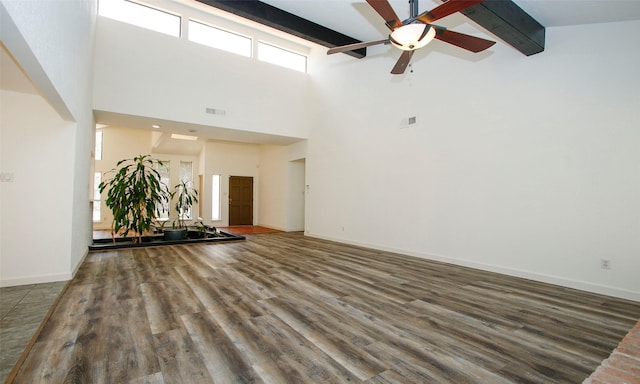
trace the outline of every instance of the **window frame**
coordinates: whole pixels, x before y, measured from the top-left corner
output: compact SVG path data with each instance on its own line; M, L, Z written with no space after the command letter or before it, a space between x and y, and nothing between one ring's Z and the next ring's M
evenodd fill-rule
M94 160L102 160L102 156L104 144L103 145L104 135L102 130L96 130L95 133L94 157Z
M93 198L92 223L102 223L102 215L101 217L102 212L101 205L102 201L101 196L99 185L101 184L102 180L102 172L98 171L94 171L94 177L93 184L94 182ZM98 219L96 219L96 211L98 215Z
M170 160L159 160L155 165L155 169L160 175L160 183L166 186L167 190L171 190L170 183L171 185L171 164ZM156 217L156 220L160 222L165 222L170 220L171 206L171 201L163 202L163 208L165 208L165 211L161 213L161 216ZM162 167L166 166L166 182L164 181Z
M179 175L180 182L186 181L186 183L189 188L193 188L194 183L193 176L193 161L186 161L180 160ZM183 175L182 172L183 168L183 164L189 164L190 166L190 174L188 179L187 180L183 179ZM182 215L182 211L178 213L179 216L183 216L185 220L192 220L193 207L190 207L185 215Z
M188 18L187 23L187 40L191 42L238 55L249 58L253 58L253 38L246 35L204 22L200 21L196 19ZM215 45L211 43L199 40L194 40L192 36L192 24L197 24L203 27L209 28L219 34L219 37L226 35L230 37L241 38L237 41L244 41L248 45L242 48L247 49L245 53L240 52L240 50L225 48L224 45ZM233 45L233 42L229 42L229 45Z
M211 221L221 221L222 219L221 211L222 205L222 200L221 202L222 194L221 192L222 188L221 183L222 179L221 174L213 174L211 179L212 181L212 186L211 190L212 190L211 196L212 208L211 212L212 216L211 217ZM217 182L213 180L217 177ZM217 188L215 187L217 183Z
M182 16L176 13L155 7L151 5L140 2L129 0L99 0L98 9L98 15L122 22L142 28L175 37L182 38ZM157 13L157 15L163 15L172 16L174 21L177 21L177 25L169 25L166 21L160 24L150 24L149 17L152 13L147 13L146 17L139 15L141 19L136 19L131 16L134 9L141 10L150 10ZM104 4L111 3L105 9ZM111 13L114 11L121 11L121 13ZM129 10L122 9L129 6ZM140 8L131 8L132 6ZM158 27L160 25L163 27Z
M268 63L276 65L293 70L299 72L303 73L307 73L308 63L308 59L307 55L302 54L298 52L285 48L279 46L265 41L259 40L257 43L256 51L257 49L256 59L259 61ZM267 47L274 50L297 57L300 57L304 59L304 68L299 68L292 66L280 61L268 60L265 58L261 58L260 49L262 47Z

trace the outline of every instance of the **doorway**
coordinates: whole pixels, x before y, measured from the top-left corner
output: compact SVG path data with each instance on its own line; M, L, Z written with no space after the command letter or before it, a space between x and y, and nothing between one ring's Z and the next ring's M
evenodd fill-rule
M253 177L234 176L230 176L229 181L229 225L253 225Z

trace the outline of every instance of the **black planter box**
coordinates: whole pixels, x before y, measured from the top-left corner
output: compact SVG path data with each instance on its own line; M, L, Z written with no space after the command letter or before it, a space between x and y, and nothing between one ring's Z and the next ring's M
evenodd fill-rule
M219 242L241 240L245 240L246 237L223 231L212 232L206 231L205 233L195 230L187 230L187 237L173 240L165 240L163 233L152 235L143 236L141 243L133 243L133 237L116 237L114 242L112 238L100 239L93 239L93 243L89 246L89 250L101 250L144 247L153 246L201 243Z

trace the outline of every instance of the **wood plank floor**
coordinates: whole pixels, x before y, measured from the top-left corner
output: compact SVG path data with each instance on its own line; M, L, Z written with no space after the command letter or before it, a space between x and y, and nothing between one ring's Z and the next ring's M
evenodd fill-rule
M14 383L456 383L581 383L602 362L640 317L640 304L598 295L400 255L307 238L298 233L251 235L243 242L144 248L90 253L61 299L14 379Z

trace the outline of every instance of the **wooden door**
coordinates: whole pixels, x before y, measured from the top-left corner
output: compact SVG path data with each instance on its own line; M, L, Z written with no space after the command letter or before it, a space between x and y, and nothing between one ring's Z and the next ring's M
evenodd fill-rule
M253 225L253 177L230 176L229 183L229 225Z

